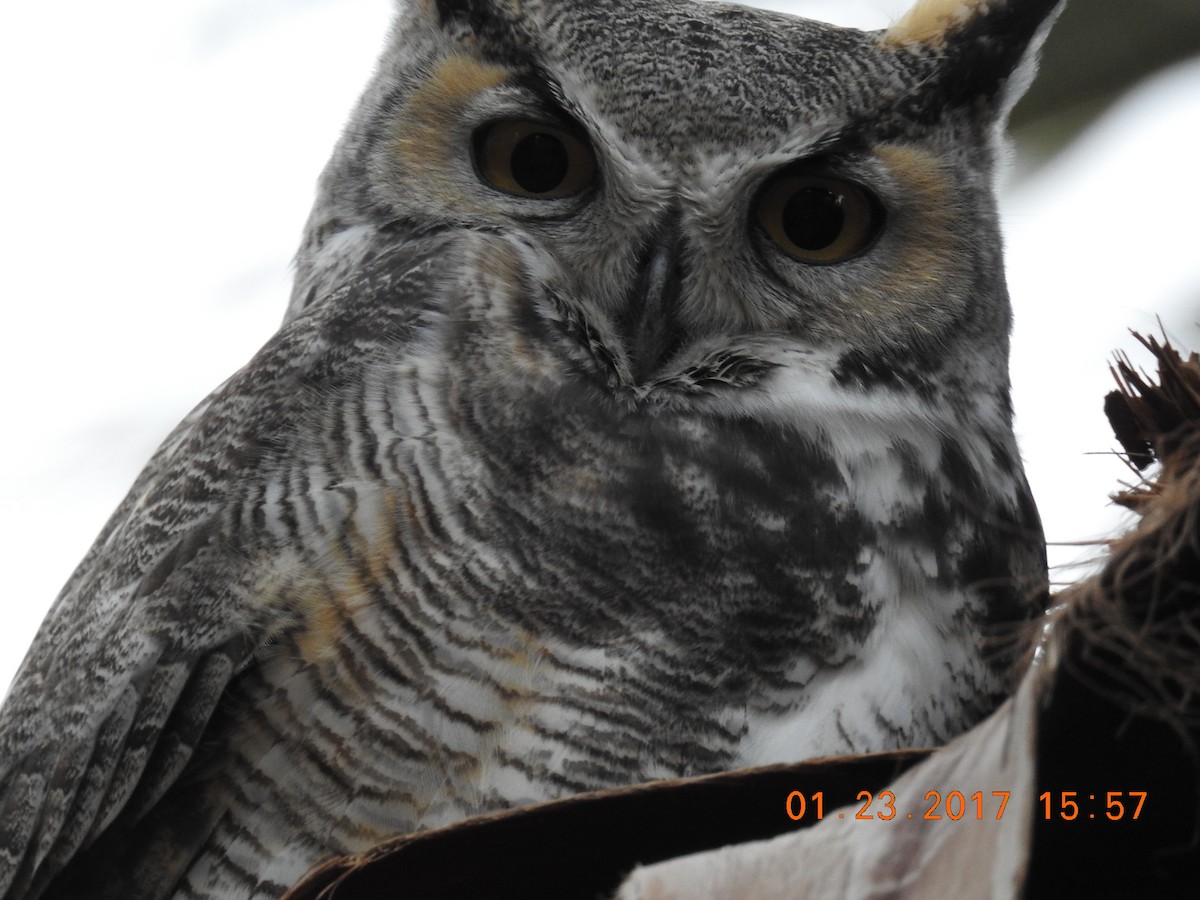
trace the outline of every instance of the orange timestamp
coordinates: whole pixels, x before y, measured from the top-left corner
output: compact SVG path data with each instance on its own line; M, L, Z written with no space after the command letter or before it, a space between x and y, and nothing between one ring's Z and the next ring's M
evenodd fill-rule
M1111 791L1099 794L1070 791L1053 792L1047 791L1039 795L1042 815L1045 820L1056 819L1068 821L1078 820L1093 820L1102 817L1111 821L1136 820L1140 817L1148 791Z
M840 811L837 816L844 819L890 821L897 818L906 819L940 820L945 819L956 821L968 818L979 820L987 818L1001 819L1011 796L1010 791L975 791L970 794L957 790L944 793L934 790L927 791L924 798L927 804L913 811L898 810L895 794L888 789L875 793L866 790L858 792L857 801L862 805L852 814ZM787 794L786 808L787 816L795 822L807 818L819 820L824 817L824 792L817 792L807 795L797 790Z
M932 789L925 794L925 804L912 811L899 811L895 794L889 790L874 792L863 790L857 794L858 809L852 813L841 811L836 816L842 819L890 821L897 818L931 820L1001 820L1011 797L1011 791L975 791L970 793L954 790L944 793ZM1101 795L1065 791L1061 792L1044 792L1039 795L1040 809L1043 819L1072 820L1106 818L1111 821L1136 820L1140 817L1147 795L1145 791L1112 791ZM786 814L793 821L824 819L825 794L820 791L809 794L793 790L787 795L785 804Z

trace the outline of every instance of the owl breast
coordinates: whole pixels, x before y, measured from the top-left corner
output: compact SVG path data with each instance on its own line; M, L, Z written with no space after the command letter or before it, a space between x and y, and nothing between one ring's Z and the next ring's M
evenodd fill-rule
M963 729L1000 684L980 652L989 604L969 583L1010 559L984 559L980 510L1005 506L1020 490L1011 472L999 472L995 442L972 431L955 440L924 399L887 403L838 383L830 359L743 342L704 342L634 389L614 383L600 350L551 305L539 306L519 278L457 293L458 306L424 319L399 363L379 358L353 388L327 398L310 423L310 448L264 492L267 530L305 530L305 554L282 553L261 591L296 607L300 622L242 681L237 720L230 733L237 763L226 767L226 823L213 846L238 846L237 835L278 831L277 848L287 848L293 830L347 851L406 830L443 824L477 813L605 787L817 755L939 743ZM834 402L846 405L839 427L826 426ZM983 475L998 484L998 499L980 495ZM246 868L259 867L262 851L246 844ZM289 486L304 485L303 500L288 500Z

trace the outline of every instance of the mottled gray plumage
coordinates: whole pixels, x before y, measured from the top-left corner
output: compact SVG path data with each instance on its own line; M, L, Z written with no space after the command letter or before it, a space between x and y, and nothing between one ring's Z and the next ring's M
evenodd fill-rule
M669 0L415 0L402 9L390 44L323 177L301 251L293 300L281 331L170 435L57 599L0 713L0 897L276 897L319 858L487 810L613 785L816 755L942 742L968 727L1004 695L1006 658L987 643L1036 611L1046 577L1042 538L1011 430L1007 367L1009 314L992 186L1000 125L1031 73L1033 55L1058 6L1051 0L925 0L887 32L863 33L749 9Z

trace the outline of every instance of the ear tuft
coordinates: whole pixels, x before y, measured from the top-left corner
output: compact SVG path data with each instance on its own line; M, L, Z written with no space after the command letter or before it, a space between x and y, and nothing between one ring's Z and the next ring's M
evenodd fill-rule
M421 6L434 15L439 25L444 28L456 24L468 27L479 24L481 20L486 19L488 14L487 3L474 0L419 0Z
M882 34L881 46L894 50L905 50L936 59L937 72L928 87L937 92L939 102L952 107L972 105L993 119L1002 121L1028 86L1036 68L1037 54L1051 26L1064 5L1064 0L919 0L906 14Z
M533 53L532 44L520 21L520 3L509 0L418 0L423 8L433 13L439 26L462 41L475 47L476 52L490 61L508 63L526 59Z
M920 0L886 31L883 39L885 44L895 47L914 44L921 44L933 47L942 46L948 34L962 27L990 6L996 4L995 0Z

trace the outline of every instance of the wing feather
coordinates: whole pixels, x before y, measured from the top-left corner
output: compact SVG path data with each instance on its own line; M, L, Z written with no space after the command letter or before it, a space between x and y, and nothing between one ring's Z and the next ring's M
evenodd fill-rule
M6 773L3 801L0 805L0 862L4 863L0 871L0 891L8 891L16 876L37 825L37 816L46 793L47 778L38 772L31 773L22 769Z
M296 610L275 607L257 591L263 568L279 557L278 538L264 533L258 518L248 514L270 469L295 451L297 424L311 408L381 353L395 354L413 334L434 270L447 264L440 237L375 256L371 266L282 328L245 368L204 400L164 442L59 596L40 629L0 711L0 898L34 898L82 851L120 820L130 824L151 811L190 763L227 688L268 639L297 622Z

